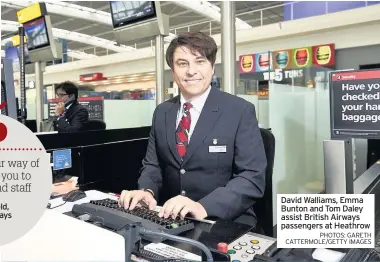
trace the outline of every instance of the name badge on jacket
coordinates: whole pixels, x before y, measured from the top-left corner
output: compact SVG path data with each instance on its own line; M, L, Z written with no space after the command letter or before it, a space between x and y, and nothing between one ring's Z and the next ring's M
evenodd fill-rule
M226 153L226 145L219 145L217 146L209 146L209 153Z

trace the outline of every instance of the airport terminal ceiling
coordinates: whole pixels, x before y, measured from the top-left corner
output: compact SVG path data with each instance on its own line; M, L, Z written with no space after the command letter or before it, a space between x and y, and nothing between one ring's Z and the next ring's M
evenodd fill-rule
M70 4L72 8L86 12L89 18L91 17L91 13L100 14L110 21L110 9L108 1L45 1L47 4L47 9L51 17L53 28L66 30L70 33L73 32L82 34L89 36L101 38L101 40L116 41L111 23L101 22L95 19L86 19L85 15L74 17L73 13L65 5ZM189 31L201 31L212 35L221 33L221 26L220 22L215 20L212 16L208 16L209 12L199 12L196 6L191 4L200 5L201 1L184 2L180 3L171 1L161 1L162 13L169 15L170 31L173 35ZM236 11L236 16L245 26L254 27L279 22L283 20L283 15L284 11L283 2L277 1L269 1L265 2L257 1L235 1ZM16 11L36 1L1 1L2 39L2 50L4 50L4 41L17 25ZM89 44L84 41L78 41L68 40L68 50L73 51L85 52L87 54L101 56L117 52L118 50L106 48ZM151 46L152 42L147 40L130 43L124 45L139 49ZM220 12L221 2L217 1L208 2L202 1L208 5L207 8L212 8ZM191 3L190 6L185 6L186 3ZM58 31L53 31L54 37L58 37L54 34ZM206 10L204 6L199 10Z

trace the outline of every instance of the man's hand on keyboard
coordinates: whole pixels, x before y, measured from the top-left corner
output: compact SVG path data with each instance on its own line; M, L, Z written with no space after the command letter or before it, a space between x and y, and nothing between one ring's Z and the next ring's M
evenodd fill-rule
M171 216L174 220L179 214L182 219L187 215L190 215L196 219L203 219L207 217L207 213L203 206L200 203L192 201L192 200L186 197L180 195L175 197L168 200L160 210L159 215L161 217L167 218Z
M135 207L139 205L148 207L150 210L154 210L156 207L157 203L152 194L146 191L140 190L129 191L127 190L123 190L119 198L119 205L125 209L133 210Z

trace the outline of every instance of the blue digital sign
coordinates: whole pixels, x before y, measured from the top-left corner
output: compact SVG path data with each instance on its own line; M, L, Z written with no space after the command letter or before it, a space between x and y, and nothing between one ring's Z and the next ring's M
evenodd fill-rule
M31 50L41 48L49 45L49 41L47 31L45 19L42 17L37 19L30 22L24 24L25 32L25 34L27 38L27 45L29 50Z
M53 169L56 170L71 168L72 166L71 149L67 149L69 150L59 150L53 151Z

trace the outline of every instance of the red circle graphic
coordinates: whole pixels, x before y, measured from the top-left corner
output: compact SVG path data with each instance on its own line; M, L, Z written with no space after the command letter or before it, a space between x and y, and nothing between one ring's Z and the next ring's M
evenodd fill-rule
M0 142L2 142L7 136L7 130L6 126L2 123L0 123Z

